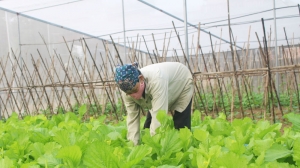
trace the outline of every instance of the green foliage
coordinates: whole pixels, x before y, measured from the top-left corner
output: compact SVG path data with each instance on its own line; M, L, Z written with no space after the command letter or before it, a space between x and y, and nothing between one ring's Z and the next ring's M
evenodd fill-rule
M207 104L209 109L207 110L212 111L214 106L214 102L215 102L218 108L218 109L223 110L223 102L226 111L229 112L230 110L231 105L232 101L232 92L228 90L228 95L223 89L223 96L221 101L220 93L218 93L214 95L211 93L200 94L203 102L202 104L199 97L198 100L197 106L200 109L204 110L205 108L203 104ZM246 110L252 108L252 109L257 108L265 108L264 99L264 92L255 92L255 93L248 91L248 96L246 92L243 92L242 99L242 104L244 109ZM293 109L289 109L289 111L294 111L298 109L297 94L297 92L284 92L279 94L279 98L281 106L285 107L289 107L291 103ZM239 109L240 107L240 102L239 98L237 94L235 94L234 100L233 104L235 109ZM274 97L274 105L278 104L278 102L275 96L275 93L273 93Z
M284 116L294 125L285 129L283 135L280 131L282 124L271 124L267 121L254 122L250 118L236 119L231 123L226 120L226 116L222 113L216 118L206 117L202 119L199 111L195 111L192 116L192 129L184 128L178 130L174 129L172 117L161 111L156 116L162 125L154 136L150 135L149 129L141 130L141 144L136 146L126 139L127 129L125 120L118 123L106 124L106 117L102 116L98 118L90 117L84 123L82 119L88 111L85 105L77 108L77 113L65 112L50 117L44 115L26 116L22 121L15 112L6 121L0 122L0 167L7 168L15 167L26 168L56 168L60 167L79 168L119 168L137 168L148 167L169 168L226 167L230 168L249 167L293 167L300 166L300 152L299 114L290 113Z
M290 156L291 156L292 152L292 151L283 146L276 143L274 143L266 152L265 157L265 161L269 161L268 162L274 161L280 158L284 158Z
M300 115L298 114L292 113L288 113L290 114L286 114L284 117L286 118L293 124L292 129L298 132L300 132Z
M300 166L300 137L299 137L295 140L293 148L293 159L296 163L297 166Z

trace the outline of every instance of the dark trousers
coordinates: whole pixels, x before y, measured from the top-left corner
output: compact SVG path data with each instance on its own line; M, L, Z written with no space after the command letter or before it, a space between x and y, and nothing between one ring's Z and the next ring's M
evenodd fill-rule
M177 129L183 128L186 127L189 129L191 129L191 109L192 99L184 111L182 112L181 113L175 110L175 114L173 116L174 127ZM146 128L150 128L150 124L151 124L152 117L150 111L149 113L148 111L146 120L144 124L144 129Z

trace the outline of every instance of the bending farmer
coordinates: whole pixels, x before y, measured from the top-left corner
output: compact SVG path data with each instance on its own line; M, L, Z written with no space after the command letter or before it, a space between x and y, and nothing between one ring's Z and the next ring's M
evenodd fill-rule
M116 67L116 73L115 80L119 88L123 91L122 94L127 112L127 125L128 129L127 138L133 141L135 145L138 144L140 137L140 122L139 107L145 108L146 107L150 110L147 115L146 122L145 120L144 128L150 128L151 135L155 135L155 130L160 126L160 122L155 118L159 110L170 111L174 111L173 119L175 128L177 129L186 127L190 129L191 125L191 104L194 91L193 78L188 68L183 64L176 62L166 62L162 63L154 64L138 69L137 63L129 64Z

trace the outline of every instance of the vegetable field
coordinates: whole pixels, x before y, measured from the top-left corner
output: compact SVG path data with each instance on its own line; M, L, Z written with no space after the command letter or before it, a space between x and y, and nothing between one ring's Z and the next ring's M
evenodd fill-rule
M21 120L15 112L7 120L3 120L0 124L0 168L7 168L17 167L24 168L60 168L64 167L89 168L115 168L120 167L124 168L145 167L173 168L190 167L225 167L229 168L254 167L295 167L300 166L300 115L292 113L286 114L285 118L290 126L285 127L283 132L281 123L272 124L264 120L254 121L247 117L243 119L234 119L232 123L228 122L224 114L220 113L217 118L206 117L202 119L199 111L195 111L192 116L192 130L186 129L174 130L172 123L172 119L163 112L159 112L157 117L162 124L155 136L151 137L148 129L142 131L140 146L135 146L126 139L126 124L125 120L116 123L110 122L104 115L97 118L83 118L87 110L84 104L78 109L78 113L69 112L64 114L58 114L48 118L44 115L26 116ZM141 124L145 118L143 116Z

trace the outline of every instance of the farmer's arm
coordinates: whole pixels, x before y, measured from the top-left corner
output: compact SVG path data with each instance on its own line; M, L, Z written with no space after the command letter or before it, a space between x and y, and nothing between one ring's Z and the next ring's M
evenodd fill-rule
M124 101L125 106L127 111L127 126L128 130L127 135L127 139L133 141L135 145L137 145L139 141L140 137L140 122L139 109L138 105L134 102L130 96L126 96L125 92L124 94L123 92L122 94Z
M150 127L150 131L151 135L153 135L155 134L155 130L161 125L157 118L156 118L158 111L162 110L166 112L167 114L168 110L168 82L166 79L160 78L153 82L152 85L151 93L153 97L151 104L152 102L152 109L150 110L152 118L151 124Z

